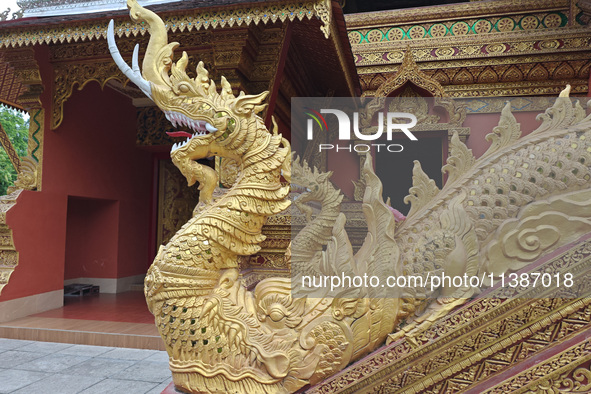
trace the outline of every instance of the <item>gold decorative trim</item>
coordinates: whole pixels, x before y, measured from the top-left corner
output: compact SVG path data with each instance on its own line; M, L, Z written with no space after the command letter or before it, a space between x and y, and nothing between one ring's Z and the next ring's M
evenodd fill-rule
M472 17L485 17L497 14L504 14L513 15L517 13L530 13L538 11L564 10L569 8L569 0L499 0L490 2L474 3L465 3L445 5L434 7L424 7L409 9L350 14L345 17L349 29L379 26L389 26L394 24L413 23L422 23L440 21L448 21L452 19Z
M51 128L53 131L60 125L63 119L63 106L66 101L72 94L75 86L78 85L78 90L82 90L85 85L92 81L97 81L103 89L108 80L115 79L125 85L129 81L112 61L94 63L62 64L55 66L54 92L52 105Z
M158 194L157 233L156 242L157 248L168 243L170 239L179 229L193 214L193 210L199 201L199 191L188 186L183 176L173 164L171 160L160 160L158 168Z
M534 316L540 320L529 324L521 330L510 335L502 339L498 338L492 343L488 344L478 351L470 354L470 363L488 360L496 353L512 354L517 350L518 342L524 338L533 342L537 342L536 334L540 336L551 334L556 328L556 324L563 320L577 314L581 309L589 311L588 307L591 302L591 299L588 298L570 303L556 311L548 315L537 312ZM424 381L416 382L412 387L405 388L404 393L417 393L433 386L438 387L446 387L445 383L434 386L442 380L446 381L447 385L451 384L452 379L459 371L457 370L465 365L459 365L451 365L426 379ZM531 357L531 352L527 350L521 352L516 361L523 361ZM544 305L552 305L552 300L547 300L543 303L539 303L536 307L541 307ZM588 321L585 321L578 324L578 331L582 330ZM467 388L478 380L462 384L463 388ZM500 328L500 323L497 322L496 327L490 327L494 330L488 330L487 334L496 329ZM535 308L532 308L528 311L536 313ZM566 335L569 335L568 330L564 330ZM513 347L513 351L505 352ZM390 387L387 383L382 387ZM488 377L485 373L482 378ZM493 372L498 372L503 367ZM502 366L507 368L509 364ZM522 317L523 313L517 316ZM463 367L463 372L467 369ZM549 344L554 341L550 340Z
M428 76L420 70L414 59L412 52L408 46L406 51L399 71L382 84L375 94L378 97L386 97L396 90L403 86L405 83L410 82L418 87L426 90L435 97L442 97L445 95L444 90L441 84Z
M324 0L315 3L313 7L317 17L321 20L323 24L320 28L323 33L327 39L330 37L332 29L331 25L332 15L332 0ZM334 32L333 35L334 38Z
M578 6L580 9L582 14L580 18L583 23L588 24L591 19L591 1L587 0L581 0L577 2L573 2L573 6L576 7Z
M432 61L425 61L421 63L421 70L428 74L441 69L457 69L467 67L480 67L485 68L489 66L493 68L500 66L504 66L508 67L516 64L514 58L506 56L504 57L485 57L474 59L456 59ZM540 64L570 61L584 61L589 59L589 55L581 51L561 53L550 53L542 55L519 57L519 65L535 65ZM371 74L394 72L398 71L400 67L400 63L387 64L359 67L358 72L361 77Z
M388 78L387 73L399 70L407 45L411 44L414 57L426 74L440 83L448 95L455 97L479 97L501 95L545 95L556 94L564 87L565 81L573 86L573 94L586 94L588 89L590 39L586 27L581 26L580 11L571 1L527 1L500 0L493 2L482 2L441 6L436 9L427 7L409 10L351 15L347 16L349 35L363 90L365 95L377 95L376 89ZM500 27L500 22L510 22L514 28ZM475 84L480 85L477 93L473 88ZM461 32L458 26L465 27ZM425 34L414 34L420 31Z
M518 112L542 112L546 109L553 106L555 101L555 97L514 97L510 98L504 97L486 97L462 99L457 99L453 102L457 102L460 106L465 107L468 113L500 113L507 102L511 102L511 110L513 113Z
M499 288L484 298L480 298L433 324L430 328L413 338L406 337L377 352L360 362L351 366L341 374L325 381L307 392L312 393L353 393L360 389L382 392L444 392L446 388L467 389L472 385L532 357L555 343L574 336L588 327L591 322L591 298L573 299L565 289L531 289L525 298L514 298L522 289L505 289ZM544 263L540 271L551 274L572 272L579 286L584 286L590 277L589 264L591 257L591 239L577 245Z
M281 22L308 19L316 17L322 21L321 29L327 38L330 34L331 14L331 5L329 0L284 3L267 2L251 5L247 8L225 8L216 10L206 9L199 9L188 11L180 15L170 15L163 18L165 26L167 32L186 31L243 26L273 23L277 21ZM107 21L88 21L83 23L63 24L55 27L43 26L34 26L28 29L8 30L0 34L0 47L13 47L40 44L51 44L95 40L106 40ZM147 26L129 21L121 21L116 24L115 31L116 37L145 35L147 31Z
M573 87L572 91L573 95L585 96L588 89L588 75L591 62L587 60L581 61L563 62L559 60L533 64L522 64L511 66L504 65L491 67L481 66L476 63L465 68L445 68L444 64L440 69L424 71L426 74L444 84L443 89L448 97L473 97L516 96L557 95L568 83ZM361 74L361 80L365 96L373 96L385 79L385 71L377 74ZM545 73L545 78L538 77L540 69ZM509 75L521 75L517 81Z
M515 394L520 393L543 394L558 393L562 392L571 393L587 393L591 391L591 375L588 364L591 359L591 339L588 339L583 342L571 347L565 351L545 360L533 367L505 381L484 392L490 394L496 393L500 394L510 392Z
M40 190L42 178L44 113L41 104L40 96L43 91L43 85L39 69L39 65L35 59L35 54L33 48L23 48L4 51L3 60L13 69L16 76L20 79L23 88L18 100L18 104L29 113L30 119L29 123L28 144L28 156L23 159L23 164L20 169L17 180L14 187L8 190L14 190L18 188L29 190Z
M588 89L588 82L565 80L554 80L556 81L523 82L496 84L451 85L446 86L445 89L447 96L455 98L478 97L528 96L547 95L557 95L567 84L571 84L571 93L574 95L583 95L587 93Z
M12 235L12 231L8 226L6 222L6 214L16 203L19 196L22 190L17 190L8 195L0 196L0 294L9 281L11 275L18 264L19 255L15 248Z
M174 143L181 142L181 138L173 138L165 133L174 131L174 128L171 123L167 120L162 112L156 107L142 107L137 109L137 133L136 144L140 146L174 145Z
M485 43L477 36L454 36L435 39L423 39L411 43L411 48L416 61L435 61L478 58L485 56L508 56L544 54L562 52L571 52L575 50L589 51L589 43L591 39L586 28L580 27L567 29L556 29L541 31L533 31L525 35L521 33L499 33L489 34ZM352 46L354 53L357 57L356 66L362 66L397 63L403 60L405 50L409 42L398 41L369 44L362 47L356 45ZM560 41L555 38L560 36Z
M484 18L476 17L467 19L463 18L447 21L423 23L416 24L412 23L393 26L391 25L377 28L367 27L349 31L348 38L353 45L363 46L386 42L413 41L424 39L439 39L444 37L461 36L479 36L483 42L491 34L500 33L541 31L558 28L567 28L569 19L567 15L568 11L559 11L531 13L512 15L502 15Z
M42 187L43 154L44 140L44 127L45 111L41 108L31 108L29 111L29 127L28 150L28 158L31 159L31 163L35 162L35 167L34 171L35 179L35 183L27 183L28 185L27 189L40 191ZM29 176L25 176L26 179Z
M9 187L8 190L9 193L19 189L28 190L36 190L37 188L38 177L37 170L38 164L36 160L29 156L22 158L18 174L17 179L14 183L14 186Z

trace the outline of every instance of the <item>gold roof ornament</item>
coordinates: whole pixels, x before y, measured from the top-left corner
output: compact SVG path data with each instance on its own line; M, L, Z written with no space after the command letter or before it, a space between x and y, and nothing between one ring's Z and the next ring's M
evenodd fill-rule
M443 97L445 94L443 87L438 81L430 77L420 70L414 59L410 46L407 46L402 63L398 71L384 82L373 95L377 97L387 97L407 83L407 82L427 91L434 97Z

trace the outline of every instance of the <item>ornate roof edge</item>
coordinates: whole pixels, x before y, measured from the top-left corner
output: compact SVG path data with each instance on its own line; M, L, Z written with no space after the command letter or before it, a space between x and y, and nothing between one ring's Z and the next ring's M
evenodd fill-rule
M11 101L0 98L0 107L3 106L5 106L22 112L26 112L22 105L19 104Z
M473 16L484 17L488 14L500 15L501 14L507 14L511 15L518 12L542 10L547 11L569 8L570 4L569 0L528 0L524 1L516 0L498 0L496 1L483 1L455 4L412 8L401 10L382 11L353 14L347 14L346 19L348 29L357 28L366 28L386 25L390 25L408 23L418 23L432 21L446 21L450 19L459 17L466 18Z
M436 80L430 77L420 70L414 59L412 52L409 46L407 46L402 63L399 70L392 76L385 81L377 90L374 95L377 97L387 97L398 88L402 87L405 83L409 82L420 88L425 90L432 94L435 97L443 97L445 92L441 84Z
M354 59L352 47L349 41L346 26L345 16L340 5L336 1L332 1L332 17L333 23L329 25L334 30L330 37L333 41L343 68L349 89L352 96L360 96L362 91L361 86Z
M32 17L43 17L63 15L71 15L128 9L125 2L121 0L55 0L51 1L43 0L21 0L17 3L23 8L25 18ZM145 0L142 2L144 6L166 3L168 0Z
M321 29L327 39L330 34L330 26L332 22L331 8L331 0L310 0L302 2L264 2L233 7L231 6L217 9L203 8L179 11L163 16L167 32L188 31L212 28L222 28L255 24L280 22L317 18L322 21ZM103 20L88 20L81 22L55 24L53 26L34 24L27 26L19 26L12 29L7 25L0 34L0 48L25 46L39 44L51 44L69 42L87 41L95 39L106 39L107 26L109 17L105 15ZM125 13L115 24L115 33L118 37L129 36L145 35L148 29L145 25L131 22Z

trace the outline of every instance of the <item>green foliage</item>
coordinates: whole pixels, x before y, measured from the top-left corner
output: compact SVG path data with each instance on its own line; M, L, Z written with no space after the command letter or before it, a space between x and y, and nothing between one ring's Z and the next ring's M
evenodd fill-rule
M0 123L6 132L19 156L19 157L27 156L28 137L29 119L25 119L25 115L14 109L0 106ZM8 187L12 185L16 179L17 174L4 148L0 144L0 195L5 195Z

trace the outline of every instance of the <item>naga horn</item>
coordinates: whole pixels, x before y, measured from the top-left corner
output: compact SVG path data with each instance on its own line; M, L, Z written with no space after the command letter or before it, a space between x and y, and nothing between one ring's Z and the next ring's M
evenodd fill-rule
M142 70L139 69L138 52L138 45L135 46L132 62L132 68L130 68L121 56L115 42L114 31L114 21L110 20L107 36L110 52L115 62L122 72L144 92L148 97L152 98L152 93L150 83L156 85L172 87L169 76L169 72L172 64L173 52L175 48L179 45L177 42L169 43L166 28L161 18L153 12L139 5L136 0L128 0L127 5L130 11L130 17L135 22L146 22L149 27L150 38L143 61Z
M109 50L116 64L123 73L152 100L151 88L150 83L145 79L143 77L139 68L138 60L139 44L135 45L132 60L132 68L125 62L120 53L115 42L114 33L114 21L110 20L108 27L107 36Z

